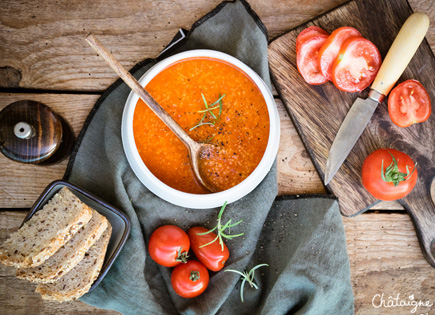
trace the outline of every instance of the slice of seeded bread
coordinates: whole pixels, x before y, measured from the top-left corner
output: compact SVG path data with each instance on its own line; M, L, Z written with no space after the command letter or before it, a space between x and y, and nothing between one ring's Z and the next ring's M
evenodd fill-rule
M91 219L92 213L91 209L80 201L71 191L64 187L40 210L35 213L30 220L25 223L19 230L11 234L9 239L4 244L0 246L0 262L6 265L12 265L18 267L28 268L40 265L51 256L60 248L84 225Z
M106 218L93 209L92 212L92 219L76 233L71 239L71 240L62 247L52 256L41 265L33 268L22 268L17 270L17 277L37 283L50 283L54 282L75 267L83 258L85 254L89 249L100 237L102 233L106 230L108 222Z
M68 273L54 283L43 284L39 284L34 292L40 293L43 299L49 300L53 300L61 302L74 300L80 297L84 294L88 292L93 283L98 276L104 261L105 255L110 238L112 229L109 222L108 228L103 233L100 238L89 250L81 261Z

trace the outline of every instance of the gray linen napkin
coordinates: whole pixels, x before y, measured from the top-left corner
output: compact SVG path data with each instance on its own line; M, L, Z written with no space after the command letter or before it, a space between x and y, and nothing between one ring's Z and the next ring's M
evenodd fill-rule
M159 266L147 254L147 242L152 232L161 225L174 224L184 229L198 225L210 228L214 226L219 209L195 210L175 206L157 197L143 186L130 168L123 151L120 130L123 107L130 90L125 84L118 80L102 95L91 112L79 137L64 178L87 189L121 209L130 216L132 223L130 236L121 253L103 281L94 291L82 297L82 301L101 308L117 310L125 314L227 314L260 313L278 314L299 312L317 314L348 314L353 312L353 299L344 234L336 201L320 198L290 201L282 198L273 204L277 191L276 163L261 184L247 196L228 206L224 214L224 223L230 218L235 222L243 218L243 223L233 229L232 233L245 232L244 236L227 242L231 255L227 263L228 268L240 270L253 267L258 261L267 262L270 266L258 271L257 283L260 290L252 290L245 287L245 302L241 304L239 296L239 276L229 272L210 273L211 277L209 286L204 294L194 299L183 299L175 294L170 285L171 269ZM131 71L136 78L141 77L156 62L172 54L186 50L204 48L218 50L232 55L244 62L258 73L270 87L267 57L267 31L257 16L244 0L233 2L223 2L214 10L194 24L188 35L183 38L177 36L168 49L155 60L145 60L134 67ZM276 226L272 224L277 215L280 219ZM297 218L292 215L293 210L300 214Z

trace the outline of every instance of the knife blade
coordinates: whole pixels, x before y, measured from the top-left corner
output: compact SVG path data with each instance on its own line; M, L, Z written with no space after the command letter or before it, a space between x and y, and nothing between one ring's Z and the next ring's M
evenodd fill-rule
M346 159L352 149L369 122L377 106L389 92L402 74L405 69L423 40L429 26L429 19L427 15L423 13L414 13L406 20L395 39L386 56L372 85L368 98L366 100L359 98L354 102L340 127L331 147L326 164L324 182L326 186L332 179Z

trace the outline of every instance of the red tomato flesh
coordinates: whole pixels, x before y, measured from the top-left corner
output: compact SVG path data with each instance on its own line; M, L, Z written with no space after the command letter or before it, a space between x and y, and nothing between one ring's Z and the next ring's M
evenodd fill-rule
M345 26L334 30L322 46L319 52L319 60L321 73L329 80L332 80L332 70L334 62L338 55L341 47L344 42L350 37L355 36L361 36L360 32L354 28Z
M407 166L410 173L411 173L415 165L412 159L406 154L400 151L392 149L387 149L383 148L375 151L370 154L363 163L362 172L362 182L367 191L377 199L387 201L391 201L403 198L411 192L417 181L418 176L417 169L415 169L411 176L406 176L404 181L402 181L396 186L391 182L387 182L383 180L381 175L382 169L382 160L384 173L393 160L391 156L392 154L398 162L398 171L407 174Z
M200 247L212 241L216 238L216 234L213 232L206 234L202 235L198 235L198 233L204 233L210 230L202 227L193 227L188 230L188 234L190 239L191 245L192 250L197 258L210 270L214 271L218 271L222 269L226 262L229 257L229 251L226 245L223 243L223 250L218 240L206 246Z
M185 257L189 251L190 247L190 241L188 236L185 231L178 227L173 225L167 225L157 228L152 234L149 241L148 250L151 257L156 263L166 267L173 267L179 264L185 260ZM178 256L181 252L181 257Z
M174 290L177 294L185 298L192 298L198 296L203 293L206 289L208 285L209 281L209 275L208 271L204 265L197 261L189 260L186 264L182 264L175 267L171 275L171 283Z
M399 127L407 127L415 123L425 122L431 116L431 101L428 93L421 83L415 80L407 80L394 88L390 94L388 101L388 110L392 121Z
M298 52L302 43L313 37L315 37L319 35L328 35L330 34L321 28L316 26L310 26L302 31L297 37L296 40L296 52Z
M318 56L319 50L328 37L327 35L320 35L311 38L302 43L299 50L297 54L297 66L298 70L306 82L310 84L317 85L325 83L329 80L321 74L320 69Z
M358 36L348 38L342 45L340 49L339 54L334 63L332 70L332 80L335 86L342 91L351 92L358 92L363 90L371 84L375 77L381 65L381 56L376 46L367 39Z

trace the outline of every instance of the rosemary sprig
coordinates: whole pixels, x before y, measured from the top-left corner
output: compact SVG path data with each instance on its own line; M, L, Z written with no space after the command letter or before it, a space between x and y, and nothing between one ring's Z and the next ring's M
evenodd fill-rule
M206 143L210 142L215 136L215 134L213 134L213 135L209 137L209 138L204 141Z
M204 102L205 108L206 109L198 111L198 113L203 113L203 115L201 119L198 124L188 130L191 131L201 126L206 125L215 125L215 124L220 117L222 112L222 100L225 95L226 94L224 94L217 99L214 103L210 104L208 104L203 93L201 93L202 98ZM204 122L204 118L205 120L207 116L207 112L213 118L208 121ZM219 108L219 113L217 117L212 111Z
M217 236L210 242L206 244L201 245L200 248L207 246L213 243L218 240L219 240L219 244L221 245L221 249L223 252L224 248L224 245L223 238L230 239L244 235L244 233L242 233L234 235L224 233L225 230L235 226L241 223L244 220L241 220L235 223L230 223L232 222L231 218L226 224L222 225L221 220L221 218L227 204L227 202L225 202L220 211L218 215L217 224L214 228L206 232L202 233L197 233L197 235L204 235L208 234L217 230Z
M218 119L216 117L211 110L210 110L204 95L202 94L204 93L201 93L205 106L207 112L209 112L214 119Z
M411 173L408 165L406 165L406 169L407 173L399 172L398 163L395 157L387 150L387 151L390 155L392 157L392 161L390 165L386 168L384 173L384 161L382 158L381 169L381 178L386 182L391 182L395 185L393 186L398 186L400 182L408 180L412 175L416 168L417 164L416 162L413 169Z
M260 264L255 266L248 272L249 271L244 271L243 273L237 270L231 269L227 269L223 271L227 272L228 271L236 273L240 275L241 275L242 283L241 282L240 293L241 301L243 304L244 300L243 296L244 286L247 281L252 289L253 288L258 289L258 286L254 283L255 270L261 267L268 266L270 265L266 264Z

